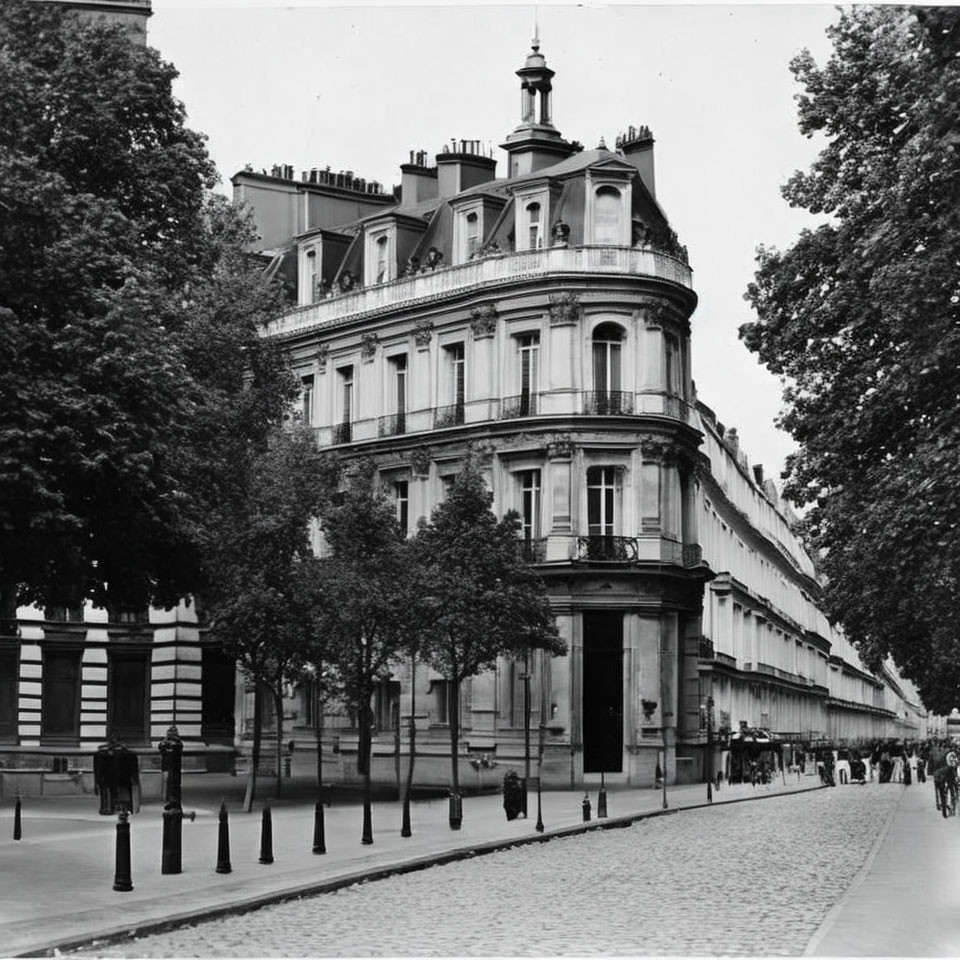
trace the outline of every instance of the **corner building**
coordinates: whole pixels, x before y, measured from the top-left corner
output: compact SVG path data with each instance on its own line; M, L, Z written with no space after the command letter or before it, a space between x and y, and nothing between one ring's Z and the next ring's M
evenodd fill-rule
M250 203L260 226L263 259L295 288L298 304L264 334L282 342L304 385L297 413L314 428L320 448L373 459L408 532L437 505L470 449L480 454L498 513L515 508L523 519L523 549L545 579L567 656L500 662L496 671L468 680L461 691L464 783L476 782L490 764L517 765L524 759L524 674L529 674L533 754L543 724L545 784L574 785L595 779L652 785L659 761L670 781L700 779L706 768L705 708L712 697L716 731L761 725L795 739L918 732L923 709L865 670L816 608L817 579L768 483L750 469L735 439L696 398L690 372L691 319L697 303L687 256L656 199L652 134L632 127L609 148L586 149L562 137L552 121L552 73L535 42L520 71L521 122L506 139L507 176L500 179L479 141L454 141L429 163L424 151L412 152L394 196L349 172L246 169L233 178L236 199ZM446 782L449 766L448 681L423 669L417 671L418 781ZM394 780L410 714L410 667L400 664L375 697L374 776ZM335 742L337 776L355 778L356 730L345 713L325 720ZM304 690L290 701L287 725L304 749L311 748L311 696Z

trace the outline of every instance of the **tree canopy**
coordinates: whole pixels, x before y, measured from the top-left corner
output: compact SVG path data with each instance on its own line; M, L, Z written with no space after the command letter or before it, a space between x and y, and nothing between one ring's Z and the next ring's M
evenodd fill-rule
M209 499L231 483L230 452L251 442L260 443L292 399L296 386L273 347L257 335L260 326L282 307L278 291L250 268L243 252L253 228L223 200L208 193L217 177L201 136L185 127L184 107L171 95L175 69L117 25L84 21L57 5L7 0L0 7L0 569L0 605L7 611L18 602L63 603L89 598L102 605L140 608L151 602L169 605L202 583L198 536Z
M848 8L830 30L834 52L822 68L804 51L790 65L805 92L798 96L800 131L827 140L810 171L796 173L782 190L789 204L826 217L821 227L805 231L788 251L760 248L756 276L747 293L758 319L741 327L741 339L784 384L785 407L779 422L800 444L785 471L787 497L807 508L803 528L826 576L826 607L873 668L891 656L904 676L915 681L927 708L943 713L960 704L960 635L955 622L960 600L960 306L960 16L958 8L859 7Z

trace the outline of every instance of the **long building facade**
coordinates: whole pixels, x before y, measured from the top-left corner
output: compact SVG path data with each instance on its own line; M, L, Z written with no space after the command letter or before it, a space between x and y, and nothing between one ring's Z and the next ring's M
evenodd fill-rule
M821 612L816 570L792 531L790 509L739 448L739 440L696 395L691 375L691 334L697 300L689 261L656 197L653 134L643 125L591 150L563 138L553 123L552 76L536 41L520 70L520 121L501 145L508 163L502 178L479 140L454 142L433 158L413 150L393 192L346 171L249 168L233 176L235 198L251 207L263 237L258 253L271 272L286 279L294 305L264 333L282 344L303 386L295 414L314 429L319 449L372 459L408 533L437 505L468 454L480 459L498 511L517 510L522 518L523 549L546 583L567 655L509 660L463 684L461 783L483 789L542 752L545 785L654 784L659 768L670 782L697 780L723 767L732 737L758 728L797 748L818 742L926 735L926 714L911 685L890 669L872 674ZM18 610L0 628L0 790L55 791L88 786L96 747L112 736L127 742L155 769L157 741L176 723L192 769L231 769L249 753L255 692L206 636L194 603L170 611ZM392 783L405 767L411 722L417 726L417 783L448 782L450 683L424 666L399 663L374 695L374 777ZM357 729L349 712L291 688L281 719L264 698L266 733L280 721L294 756L314 757L318 726L323 728L328 777L357 779Z
M373 459L408 532L437 505L469 450L481 457L497 511L517 510L522 517L524 549L545 580L567 656L501 662L496 670L465 682L462 692L463 777L527 760L527 718L548 784L580 784L603 776L610 782L653 783L659 764L669 780L698 780L723 761L723 745L742 728L763 728L790 744L924 734L925 713L912 688L890 673L872 675L818 607L817 573L791 529L789 509L739 449L739 441L696 396L690 372L691 324L697 300L687 257L656 198L653 134L643 125L591 150L563 138L553 123L552 72L535 42L518 74L521 91L521 121L500 146L507 155L506 177L496 178L496 163L476 141L454 141L433 159L412 150L393 196L347 171L244 170L233 178L236 198L254 209L274 269L284 269L299 304L266 332L282 343L304 386L297 414L314 428L320 448ZM376 697L375 777L388 780L399 771L413 712L422 778L444 783L449 765L447 680L424 669L417 671L416 709L411 709L411 667L401 663ZM336 744L338 776L355 776L356 733L347 714L325 718ZM294 695L287 722L309 747L314 709ZM530 677L529 714L524 707L524 676ZM355 216L342 219L352 196Z

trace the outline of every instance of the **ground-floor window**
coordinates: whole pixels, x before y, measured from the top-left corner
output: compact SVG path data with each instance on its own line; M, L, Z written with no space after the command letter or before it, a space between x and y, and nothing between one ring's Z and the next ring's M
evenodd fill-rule
M75 743L79 735L81 663L82 655L81 649L58 649L44 648L42 662L42 693L41 738L48 742L63 743Z
M391 680L383 680L376 686L373 700L374 720L377 731L395 731L399 723L400 691L401 686L399 681Z
M136 650L110 650L108 657L108 735L128 743L142 743L149 740L150 651L146 649Z
M202 737L206 743L232 744L234 739L235 719L235 694L236 672L235 663L220 647L204 646L202 650Z
M18 703L20 651L18 645L0 646L0 740L12 740L16 738L18 730Z
M434 721L439 724L449 724L452 711L452 684L443 678L431 682L431 690L434 700Z

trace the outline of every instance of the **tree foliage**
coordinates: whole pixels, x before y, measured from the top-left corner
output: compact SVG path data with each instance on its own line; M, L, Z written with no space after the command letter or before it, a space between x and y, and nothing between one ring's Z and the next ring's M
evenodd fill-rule
M414 542L428 614L421 630L421 657L451 683L450 722L453 791L458 794L459 688L463 680L495 667L498 657L509 654L519 655L536 648L557 656L565 653L565 646L557 631L543 583L522 558L520 548L520 518L512 511L499 520L492 511L493 499L476 464L469 460L452 484L445 500L434 509L430 523L419 529Z
M274 348L257 336L259 328L281 308L277 291L250 270L242 252L253 228L223 201L208 194L217 177L201 137L184 126L184 108L171 94L177 71L115 24L84 22L55 4L7 0L0 7L0 589L7 607L18 600L59 603L89 598L102 605L141 607L152 601L167 605L201 585L199 534L208 500L231 483L230 452L261 439L292 398L295 386Z
M800 444L787 466L787 496L808 509L803 523L812 548L822 558L828 610L874 668L891 655L904 676L915 681L927 707L944 713L960 703L960 645L954 616L960 607L960 417L960 64L960 12L955 8L852 7L830 31L834 47L829 63L819 68L806 51L793 60L792 69L805 90L798 98L801 131L825 136L827 143L809 172L797 172L782 190L790 204L826 216L825 224L804 232L788 251L760 248L757 274L747 293L758 319L741 327L742 340L785 385L781 424Z
M235 480L233 496L210 508L202 551L207 570L205 598L212 636L231 654L254 684L272 694L277 716L276 737L277 787L279 792L282 737L282 703L285 684L297 681L307 661L315 638L314 612L318 582L309 531L334 488L336 465L318 454L311 430L276 430L267 445L234 464ZM252 765L253 783L260 752L259 690L255 708Z

